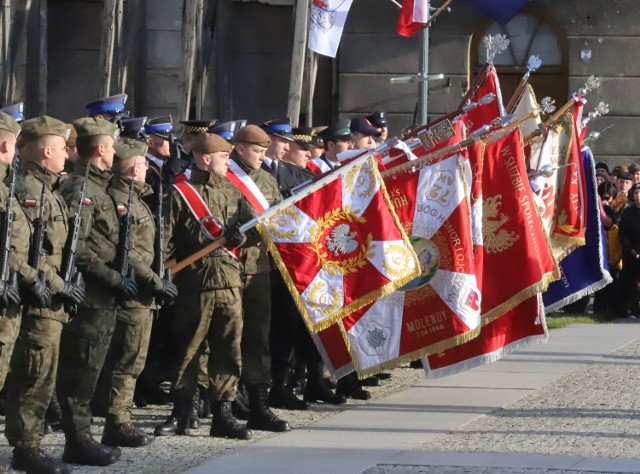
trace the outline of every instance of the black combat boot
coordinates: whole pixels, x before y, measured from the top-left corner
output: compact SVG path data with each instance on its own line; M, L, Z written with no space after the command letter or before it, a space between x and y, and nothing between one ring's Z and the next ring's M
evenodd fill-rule
M198 411L200 400L199 390L197 388L192 399L189 412L189 429L198 429L199 425L199 418Z
M248 395L244 384L240 382L237 387L237 391L236 398L232 403L232 410L233 414L237 419L244 420L248 420L250 412Z
M381 372L374 375L374 376L380 380L385 381L385 380L389 380L392 376L392 374L387 372Z
M276 432L290 431L290 426L288 422L279 418L277 415L270 410L268 402L269 397L268 392L268 384L264 383L248 386L250 409L249 418L247 424L247 428L261 430Z
M73 442L68 441L65 445L62 459L65 463L98 466L106 466L114 463L120 458L121 452L120 448L106 446L97 442L92 437L84 440Z
M381 384L381 380L374 376L371 376L359 381L360 385L363 386L368 386L373 387L382 385Z
M45 453L38 447L24 448L15 447L13 453L13 457L11 463L11 468L20 471L24 471L28 474L34 473L63 474L71 473L71 468L65 464L54 460Z
M276 408L282 408L292 410L309 410L309 404L307 401L301 400L295 395L292 389L284 385L274 385L271 389L269 395L269 406Z
M345 397L362 400L369 400L371 396L370 392L362 389L360 384L356 376L355 371L338 380L338 383L336 393L341 395Z
M323 378L323 363L318 363L307 366L309 377L304 390L304 400L308 402L313 403L320 401L331 404L337 405L346 403L346 398L343 396L333 392Z
M183 402L175 402L170 416L163 423L156 426L154 432L155 436L162 436L185 435L189 435L189 411L191 406L190 402L186 404Z
M252 438L252 434L251 430L240 424L234 417L232 411L232 402L217 400L212 402L212 424L210 432L210 436L248 440Z
M153 442L154 437L145 433L139 429L135 427L131 421L117 425L113 424L106 424L104 428L101 443L108 446L133 447L139 447L147 445Z

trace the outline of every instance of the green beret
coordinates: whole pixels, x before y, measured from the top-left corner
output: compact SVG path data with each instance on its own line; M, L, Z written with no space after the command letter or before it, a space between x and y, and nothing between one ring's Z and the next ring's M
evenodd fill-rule
M128 159L137 156L145 156L148 148L146 144L140 141L134 139L128 138L123 138L115 144L114 148L115 148L114 162Z
M0 112L0 129L6 130L16 135L18 135L21 129L19 124L9 115L3 112Z
M44 115L42 115L23 122L20 135L20 138L22 142L34 141L43 136L48 135L52 135L59 136L67 140L69 136L69 131L66 124L60 120Z
M108 121L101 118L87 117L75 120L73 124L76 130L78 137L87 137L101 135L106 135L117 139L119 135L119 130L117 126Z

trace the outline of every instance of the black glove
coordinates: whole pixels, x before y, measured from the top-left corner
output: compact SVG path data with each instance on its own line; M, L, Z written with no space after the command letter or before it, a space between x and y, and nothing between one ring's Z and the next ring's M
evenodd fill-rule
M137 285L134 278L132 278L128 277L122 277L119 283L116 288L118 295L123 299L128 300L132 300L138 298L138 290Z
M237 247L241 245L245 242L246 238L245 233L241 230L239 221L235 223L235 224L225 230L224 235L228 244L232 247Z
M30 295L32 296L35 301L34 306L42 308L47 308L51 306L52 300L52 296L50 292L45 283L43 278L38 277L34 282L29 288Z
M60 295L70 303L78 304L82 303L85 297L85 285L83 284L81 285L76 283L70 282L65 282L64 287Z
M168 302L172 301L176 298L178 294L178 290L176 285L171 281L166 279L162 279L162 288L158 291L157 296L161 298L164 302Z
M0 281L0 307L5 309L14 306L18 306L21 301L20 295L17 286L17 279L15 283L10 281L11 282ZM14 280L16 278L11 278Z

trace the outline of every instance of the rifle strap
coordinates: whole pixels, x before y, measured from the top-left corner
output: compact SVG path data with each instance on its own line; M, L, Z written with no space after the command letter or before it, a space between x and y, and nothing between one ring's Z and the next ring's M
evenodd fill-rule
M192 214L201 225L203 235L212 240L223 235L224 229L220 224L222 221L214 216L209 209L199 193L194 189L192 185L185 181L173 185L188 206ZM239 253L237 249L224 246L224 250L230 255L239 260Z

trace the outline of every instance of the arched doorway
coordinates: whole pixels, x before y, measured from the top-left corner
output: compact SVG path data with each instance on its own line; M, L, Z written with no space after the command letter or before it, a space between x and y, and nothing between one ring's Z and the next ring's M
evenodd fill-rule
M526 73L528 60L531 55L539 55L542 60L542 66L528 80L533 87L538 100L548 96L556 100L556 104L564 104L568 96L568 48L566 38L562 29L551 17L533 8L526 8L504 26L496 22L491 22L478 29L473 37L471 47L470 70L471 75L475 75L486 62L486 57L483 39L486 35L504 34L510 39L509 49L495 56L494 63L499 75L504 102L508 102L522 77Z

